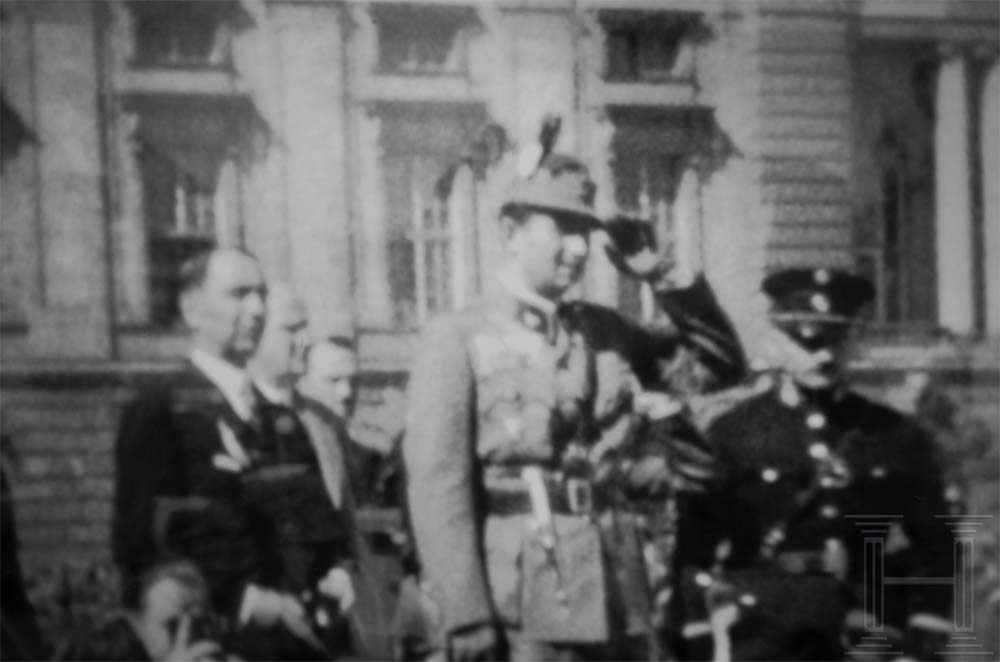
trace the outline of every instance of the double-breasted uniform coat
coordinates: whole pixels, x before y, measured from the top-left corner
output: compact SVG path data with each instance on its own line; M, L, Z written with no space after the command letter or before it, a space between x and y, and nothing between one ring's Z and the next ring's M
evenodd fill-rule
M689 650L706 655L710 632L702 625L708 618L706 598L722 605L727 599L739 604L740 616L730 629L734 659L838 659L848 646L864 646L863 637L844 638L845 616L851 608L868 612L872 628L888 626L890 634L905 632L911 618L931 616L937 622L950 622L951 587L935 585L935 581L952 576L952 538L948 530L939 453L933 439L906 416L845 389L816 393L798 389L788 380L766 376L774 385L738 404L710 424L707 437L716 457L720 487L683 511L678 563L686 577L686 615L678 630L688 634ZM892 578L928 578L929 584L892 582ZM899 654L907 645L897 637L893 645ZM858 636L865 626L855 623Z

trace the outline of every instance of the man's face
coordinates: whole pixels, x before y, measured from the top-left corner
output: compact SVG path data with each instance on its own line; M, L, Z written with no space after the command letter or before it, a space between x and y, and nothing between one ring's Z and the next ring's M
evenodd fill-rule
M581 278L589 251L588 230L581 225L557 221L553 215L532 211L521 224L512 223L508 235L508 246L529 287L542 296L554 300L559 298Z
M142 607L135 620L137 632L151 658L155 660L165 659L171 651L181 618L187 616L193 620L206 615L205 596L198 591L171 578L163 578L153 584L146 593Z
M823 389L832 387L840 381L847 345L848 325L844 324L810 320L807 316L800 319L783 319L774 323L800 347L809 353L810 360L794 372L793 376L800 385L813 389Z
M197 344L240 366L244 365L256 349L263 329L266 311L266 288L259 266L253 258L235 251L219 251L211 257L203 285L188 293L182 303L185 319L192 330Z
M272 295L269 302L269 313L255 358L255 367L260 367L271 379L295 378L301 376L305 371L304 353L307 342L307 320L304 308L297 300L285 295L276 296Z
M353 413L356 397L357 361L354 351L330 342L321 342L314 346L309 354L308 379L315 395L337 415L346 419Z

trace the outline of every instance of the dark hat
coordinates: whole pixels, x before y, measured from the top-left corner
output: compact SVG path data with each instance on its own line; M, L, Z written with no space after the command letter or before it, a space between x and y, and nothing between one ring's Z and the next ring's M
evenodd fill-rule
M763 280L762 289L773 301L772 317L781 318L807 319L815 322L845 324L851 321L862 307L874 298L874 287L866 278L838 270L823 268L794 268L774 272Z
M580 223L591 229L596 229L602 225L593 210L595 187L586 166L578 159L567 154L552 153L545 157L530 176L516 180L504 197L504 205L519 205L551 214L562 220Z

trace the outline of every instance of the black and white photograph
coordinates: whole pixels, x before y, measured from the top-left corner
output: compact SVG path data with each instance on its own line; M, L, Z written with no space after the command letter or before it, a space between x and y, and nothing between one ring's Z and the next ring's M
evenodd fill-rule
M1000 0L0 0L0 507L0 660L207 662L299 661L991 662L1000 650Z

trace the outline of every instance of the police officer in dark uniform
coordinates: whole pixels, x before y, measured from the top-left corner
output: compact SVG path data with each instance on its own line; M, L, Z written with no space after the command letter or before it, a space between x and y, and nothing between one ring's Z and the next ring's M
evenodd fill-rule
M796 660L861 659L930 658L944 650L951 627L949 610L951 587L934 585L952 574L951 538L942 516L947 513L938 450L933 439L911 419L848 390L841 368L851 319L874 296L871 284L861 277L830 269L791 269L773 273L762 284L772 303L771 320L815 359L808 370L759 376L756 389L709 425L707 435L716 457L720 485L705 498L693 500L681 515L677 563L685 584L679 607L680 649L691 659Z

